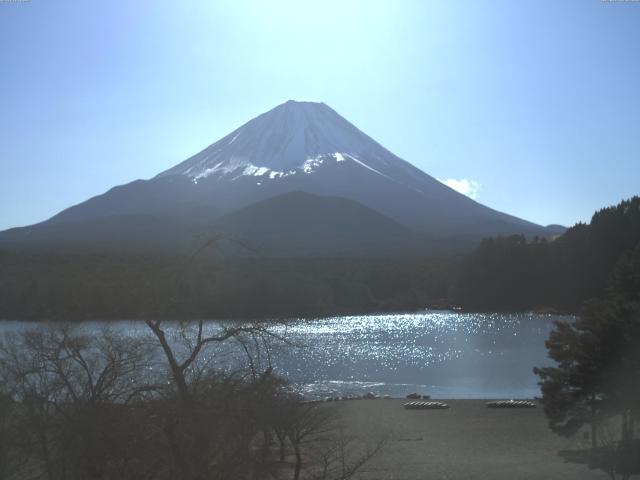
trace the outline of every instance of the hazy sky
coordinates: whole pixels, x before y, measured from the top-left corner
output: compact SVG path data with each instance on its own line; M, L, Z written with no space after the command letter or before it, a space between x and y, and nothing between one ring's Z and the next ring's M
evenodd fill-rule
M541 224L587 221L594 210L640 192L640 2L574 1L329 1L240 1L126 0L117 1L4 0L0 8L0 229L33 223L117 185L139 178L148 178L194 154L253 117L289 99L323 101L390 150L430 174L475 194L478 202Z

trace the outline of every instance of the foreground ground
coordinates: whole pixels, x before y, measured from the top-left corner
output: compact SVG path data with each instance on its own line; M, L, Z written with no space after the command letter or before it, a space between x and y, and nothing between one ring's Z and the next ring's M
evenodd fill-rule
M578 448L586 442L582 437L570 440L558 437L548 429L542 409L488 409L484 400L457 400L445 401L452 407L447 410L405 410L402 406L405 400L367 400L339 402L347 430L362 438L374 439L387 436L384 448L363 468L361 478L366 480L383 479L404 480L453 479L541 479L585 480L610 478L604 473L590 470L585 466L566 463L557 453L561 450Z

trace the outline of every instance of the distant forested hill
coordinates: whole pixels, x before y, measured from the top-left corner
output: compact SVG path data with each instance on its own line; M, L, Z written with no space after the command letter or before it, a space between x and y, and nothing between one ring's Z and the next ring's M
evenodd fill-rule
M303 258L291 259L256 258L214 259L199 257L147 255L41 254L30 253L0 252L0 319L62 320L167 318L172 319L199 318L256 318L308 316L395 310L414 310L445 301L450 286L448 262L440 259Z
M476 250L465 258L460 267L452 294L452 301L470 310L513 310L550 309L576 313L583 301L602 294L616 263L627 261L630 252L640 252L640 197L634 197L615 206L600 210L593 215L590 224L578 224L553 241L539 240L527 241L523 236L512 236L485 239Z
M470 255L427 257L409 253L394 256L321 258L307 257L290 258L226 256L214 253L225 249L224 244L192 256L124 253L120 255L113 254L0 251L0 319L126 319L155 317L170 318L259 318L322 315L459 306L472 311L515 311L538 310L577 312L584 301L603 294L616 263L630 262L631 253L640 258L640 197L636 197L595 213L589 225L578 224L553 241L514 236L485 239Z

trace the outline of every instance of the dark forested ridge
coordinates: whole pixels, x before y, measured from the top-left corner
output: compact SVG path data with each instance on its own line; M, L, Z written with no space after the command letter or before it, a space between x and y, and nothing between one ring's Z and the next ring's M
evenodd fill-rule
M414 259L324 258L294 258L290 259L252 258L219 259L159 256L124 256L27 254L3 252L0 256L0 319L67 319L198 318L282 317L397 310L413 310L444 302L448 293L450 266L445 260Z
M467 255L428 257L406 254L386 258L368 256L327 258L299 257L226 256L219 253L225 246L204 251L195 256L127 253L121 255L109 254L0 251L0 319L73 319L172 318L252 318L306 316L458 306L470 311L508 311L545 310L576 313L585 300L602 295L616 264L628 262L631 254L640 252L640 197L636 197L596 212L589 224L578 224L553 241L514 236L485 239L475 250Z
M485 239L476 250L465 258L461 265L453 293L453 301L470 310L536 310L550 309L567 312L576 312L584 301L593 297L601 296L617 263L627 262L629 253L640 251L640 197L634 197L615 206L602 209L594 214L589 224L578 224L553 241L535 239L528 241L522 236L514 236Z

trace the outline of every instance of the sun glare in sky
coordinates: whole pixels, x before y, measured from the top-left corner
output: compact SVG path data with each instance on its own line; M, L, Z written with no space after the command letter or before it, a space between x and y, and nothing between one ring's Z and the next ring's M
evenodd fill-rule
M640 61L634 46L640 44L640 8L627 2L589 2L295 1L176 2L167 0L112 3L71 1L0 2L0 49L4 71L0 79L0 153L4 174L0 178L0 229L34 223L120 184L151 177L193 155L256 116L289 99L322 101L392 152L438 179L456 179L458 189L491 207L540 224L588 222L592 211L638 193L640 178L637 157L640 146L640 97L637 90Z

